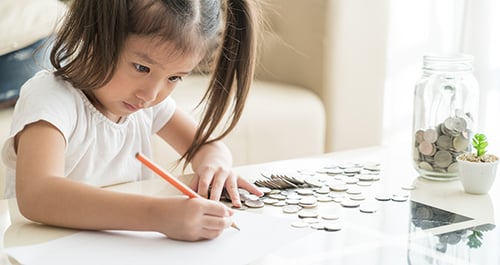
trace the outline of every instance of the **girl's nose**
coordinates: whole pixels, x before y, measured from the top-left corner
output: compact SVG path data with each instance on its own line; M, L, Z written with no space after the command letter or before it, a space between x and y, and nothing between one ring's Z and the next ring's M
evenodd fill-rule
M159 84L154 84L156 85L151 85L144 88L140 89L136 92L136 97L138 98L146 104L151 102L155 101L161 88Z

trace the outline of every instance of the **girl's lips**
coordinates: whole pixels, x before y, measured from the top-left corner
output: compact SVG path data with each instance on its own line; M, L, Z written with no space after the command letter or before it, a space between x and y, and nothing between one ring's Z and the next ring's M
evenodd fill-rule
M131 111L135 111L139 110L139 107L136 106L128 103L124 102L125 107L129 110Z

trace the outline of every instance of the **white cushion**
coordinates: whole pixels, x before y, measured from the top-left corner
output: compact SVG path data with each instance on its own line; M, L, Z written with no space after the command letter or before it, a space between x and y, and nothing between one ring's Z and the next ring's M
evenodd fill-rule
M57 23L64 14L67 6L58 0L0 0L0 31L2 35L0 43L0 55L2 55L28 46L39 40L48 36L54 32Z

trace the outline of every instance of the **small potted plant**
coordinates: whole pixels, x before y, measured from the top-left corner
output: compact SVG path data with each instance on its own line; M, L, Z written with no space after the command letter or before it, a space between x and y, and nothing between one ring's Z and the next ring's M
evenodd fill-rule
M473 194L486 194L490 189L496 176L498 161L498 157L494 155L485 153L487 152L486 148L488 144L487 138L484 134L478 133L473 136L472 145L476 152L464 153L457 157L458 167L458 174L459 178L462 183L465 192Z

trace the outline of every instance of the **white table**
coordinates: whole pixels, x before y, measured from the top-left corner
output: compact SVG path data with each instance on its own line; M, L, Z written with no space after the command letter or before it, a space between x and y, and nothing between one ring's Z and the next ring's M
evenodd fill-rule
M488 195L471 195L464 193L459 181L438 182L420 178L411 165L411 156L394 148L370 148L325 154L321 156L238 167L237 172L251 180L262 179L261 173L279 172L291 172L303 169L317 169L331 163L354 162L380 162L382 168L380 179L368 187L360 187L367 200L380 193L391 194L402 191L402 187L415 186L414 190L409 191L409 200L405 202L378 202L378 211L374 213L361 213L358 208L342 208L343 229L337 232L320 231L312 233L299 241L290 243L269 254L255 260L252 264L447 264L500 264L500 254L497 254L500 243L500 233L498 228L484 232L484 244L479 248L471 249L466 244L469 228L486 224L494 224L500 212L500 182L496 182ZM75 233L73 230L50 227L29 222L19 215L15 200L0 201L0 225L3 242L2 248L43 242ZM119 185L108 188L125 192L166 195L179 193L160 179ZM444 225L430 225L424 230L418 216L414 216L416 207L422 207L426 210L452 213L445 216L437 216L432 220L438 222L444 221ZM279 207L266 206L262 208L246 210L266 215L285 216ZM439 239L457 237L458 242L451 244L441 244ZM3 255L0 264L14 264ZM439 218L452 218L452 220L439 220ZM454 231L468 229L460 233ZM291 215L285 218L296 218ZM327 207L321 204L317 207ZM464 222L461 217L467 217Z

